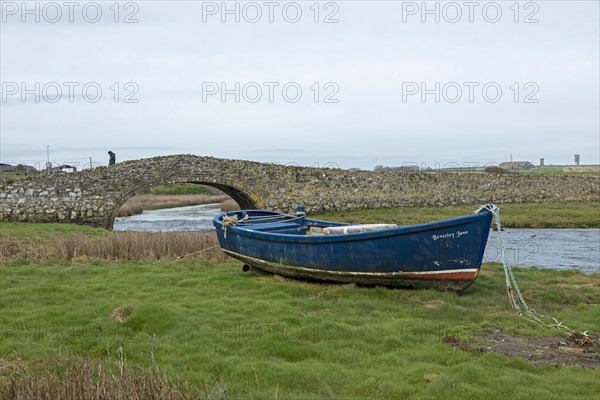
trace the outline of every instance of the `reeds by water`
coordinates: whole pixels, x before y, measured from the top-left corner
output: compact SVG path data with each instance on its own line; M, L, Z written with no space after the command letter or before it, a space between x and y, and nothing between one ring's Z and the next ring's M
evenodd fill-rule
M118 216L123 217L138 214L145 210L150 210L189 206L202 204L219 203L227 200L231 198L226 195L185 194L177 195L136 195L131 198L120 208Z
M33 238L24 239L9 235L3 235L0 244L0 257L5 260L42 261L48 260L83 261L103 260L116 262L125 261L175 260L180 258L220 262L227 261L228 257L221 251L215 234L183 232L170 233L126 232L109 232L99 236L91 236L82 234L64 235L57 235L50 238Z
M236 201L232 199L228 199L221 202L221 211L225 212L238 210L241 208L240 207Z

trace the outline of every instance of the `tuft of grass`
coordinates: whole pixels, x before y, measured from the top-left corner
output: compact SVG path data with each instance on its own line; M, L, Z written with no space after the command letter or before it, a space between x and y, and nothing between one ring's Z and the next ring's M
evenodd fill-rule
M511 204L500 204L502 225L508 228L600 228L600 202L582 202L580 203L551 203L535 204L531 203ZM473 213L479 207L471 205L461 205L459 206L431 207L405 207L340 211L313 214L309 216L313 218L354 223L395 223L399 225L408 225L429 222L437 220L456 217Z
M128 317L132 314L135 309L135 307L131 306L121 306L112 311L110 319L117 322L122 323L126 321Z
M124 400L128 399L151 400L196 400L202 397L200 390L191 388L188 383L178 378L172 380L159 370L152 357L151 364L148 368L128 365L123 354L119 349L120 358L117 362L110 357L100 360L84 358L78 359L55 359L46 361L41 365L33 366L19 359L0 365L0 386L0 400L24 399L31 400L64 399L76 400L105 399Z

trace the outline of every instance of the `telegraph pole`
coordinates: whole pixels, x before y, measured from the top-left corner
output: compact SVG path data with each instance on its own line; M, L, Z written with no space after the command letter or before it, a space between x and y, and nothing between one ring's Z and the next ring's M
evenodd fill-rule
M47 161L46 166L47 174L51 173L50 172L51 165L49 157L49 145L47 145Z

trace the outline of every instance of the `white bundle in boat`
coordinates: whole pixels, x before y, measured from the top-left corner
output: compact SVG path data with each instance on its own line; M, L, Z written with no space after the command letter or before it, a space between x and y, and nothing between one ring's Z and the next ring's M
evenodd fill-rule
M375 231L395 228L398 226L395 224L363 224L359 225L352 225L333 227L329 227L323 228L323 234L327 235L344 234L357 233L362 232Z

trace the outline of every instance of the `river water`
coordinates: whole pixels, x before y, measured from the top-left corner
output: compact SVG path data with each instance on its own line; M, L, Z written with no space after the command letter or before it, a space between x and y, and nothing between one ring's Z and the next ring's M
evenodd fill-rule
M220 203L210 204L164 209L143 211L142 213L128 217L120 217L116 218L112 230L127 231L174 232L179 231L209 231L213 229L212 219L221 213L220 208Z
M568 269L577 268L587 273L600 272L600 229L514 229L510 228L501 232L509 263L514 266L520 266L524 267L535 266L542 268L559 269ZM128 230L139 231L165 232L182 231L209 231L213 230L212 219L220 213L220 203L203 205L146 211L140 214L129 217L116 218L114 225L114 230L124 231ZM500 262L500 247L498 239L498 233L494 231L490 235L484 257L484 261Z

